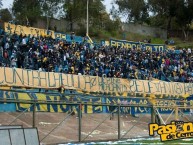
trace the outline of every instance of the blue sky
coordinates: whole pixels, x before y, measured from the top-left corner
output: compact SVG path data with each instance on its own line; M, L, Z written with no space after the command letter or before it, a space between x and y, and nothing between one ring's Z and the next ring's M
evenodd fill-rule
M13 2L13 0L2 0L3 6L3 8L9 8L10 6Z

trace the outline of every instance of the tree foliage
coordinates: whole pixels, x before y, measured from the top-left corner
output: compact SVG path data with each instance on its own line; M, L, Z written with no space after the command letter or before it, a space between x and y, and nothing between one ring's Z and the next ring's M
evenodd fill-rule
M87 3L87 0L65 0L64 5L64 10L66 15L66 19L70 22L70 29L72 32L74 23L80 22L82 23L86 22ZM105 9L104 5L103 5L101 0L89 0L89 22L92 26L92 24L99 25L96 23L100 22L97 20L100 19L101 15L105 10Z
M153 0L149 0L148 2L150 6L150 11L154 13L152 20L152 24L156 26L162 26L168 30L168 31L172 29L173 28L182 30L184 34L184 37L187 38L187 34L189 30L191 22L192 22L193 18L193 0ZM165 25L166 24L168 25Z
M100 30L104 29L110 31L114 31L116 26L119 27L120 22L118 17L115 21L111 20L109 14L106 12L105 7L102 2L104 0L89 0L89 9L88 7L89 15L89 25L91 33L92 31L97 33L98 30ZM87 4L87 0L65 0L64 5L64 10L66 15L66 19L69 21L69 25L70 31L73 31L74 29L74 25L77 24L80 26L83 31L85 35L86 26Z
M66 20L70 21L69 22L69 26L71 31L73 31L73 26L75 22L76 24L78 20L79 21L84 17L86 17L86 8L85 10L86 6L84 1L84 4L82 1L74 0L66 0L64 4L64 8Z
M0 0L0 9L3 5L2 0Z
M182 0L168 0L170 1L166 0L148 0L148 1L150 7L150 11L154 13L155 17L156 17L161 20L164 20L160 23L165 24L163 23L167 24L166 27L167 30L170 30L171 26L171 22L174 17L176 17L177 12L176 14L176 12L179 10L179 6Z
M12 11L14 15L19 22L20 23L24 25L25 25L29 22L30 25L33 25L34 21L35 23L39 17L40 15L41 17L41 9L39 0L14 0L13 3Z
M167 29L169 31L172 29L180 29L183 31L185 38L188 36L188 32L190 28L190 24L192 23L193 19L193 0L115 0L115 2L119 7L119 13L125 16L127 16L127 21L129 22L146 23L152 26L156 26Z
M193 20L193 0L114 0L114 4L119 5L117 10L113 4L110 14L107 13L103 4L103 0L89 0L89 27L91 32L96 32L103 30L107 31L112 32L119 28L120 24L120 17L121 15L126 17L128 22L145 23L152 26L156 26L167 29L169 31L172 29L180 29L183 31L185 38L188 37L188 32L191 24ZM31 26L41 16L45 16L48 18L53 18L57 14L64 15L65 19L69 22L68 26L68 30L72 31L78 27L82 29L81 31L85 33L86 26L87 4L87 0L14 0L12 10L14 16L21 24L26 25L28 20ZM10 20L10 16L7 10L2 10L1 14L6 21ZM2 0L0 0L0 8L2 5Z
M115 2L119 7L119 11L122 15L126 16L128 21L131 22L138 22L138 23L146 21L146 20L148 17L149 16L148 11L148 6L146 2L144 1L146 0L115 0Z
M12 20L12 16L9 10L7 9L1 9L0 11L1 21L3 22L7 22Z
M45 16L47 19L47 29L50 28L50 18L55 18L59 16L60 18L62 15L62 11L63 11L62 7L64 0L39 0L41 9L42 16Z
M188 39L188 35L191 23L192 23L193 19L193 0L188 0L184 1L181 1L181 3L179 3L178 12L177 10L175 20L177 24L178 24L180 29L183 31L184 37L186 39Z
M60 10L62 9L62 3L65 1L63 0L38 0L40 1L41 11L42 9L42 14L46 16L47 14L48 16L53 18L55 14L56 14L60 11L61 12Z

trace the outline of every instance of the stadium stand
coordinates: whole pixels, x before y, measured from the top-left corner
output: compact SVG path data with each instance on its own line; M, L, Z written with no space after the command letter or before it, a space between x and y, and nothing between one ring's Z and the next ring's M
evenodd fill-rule
M72 74L98 76L122 78L133 79L137 79L146 80L157 79L165 81L186 82L193 82L193 48L177 50L168 50L164 52L153 52L146 50L129 49L118 47L103 46L91 48L89 48L84 38L79 36L72 35L66 35L66 40L54 39L50 37L46 37L40 36L39 38L30 36L5 33L3 29L1 29L0 48L0 66L12 67L36 70L50 72L58 72Z

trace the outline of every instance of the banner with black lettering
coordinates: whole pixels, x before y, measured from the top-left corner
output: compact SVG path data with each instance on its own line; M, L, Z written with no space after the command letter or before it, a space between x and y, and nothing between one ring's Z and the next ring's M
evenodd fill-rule
M20 25L17 25L9 23L4 23L4 28L5 32L10 34L14 34L14 33L19 35L22 34L27 36L29 35L37 37L42 36L49 36L53 38L53 39L57 39L66 40L66 34L60 33L55 32L55 31L43 29L33 27L29 27Z
M154 44L139 42L135 42L131 41L123 40L110 39L110 46L114 47L118 47L130 49L132 48L133 49L143 50L156 51L165 51L166 47L165 45L161 44Z
M19 87L42 88L50 89L54 88L58 88L62 86L66 88L66 89L70 89L80 91L92 92L101 93L132 93L137 94L135 93L144 94L165 95L176 96L174 95L183 96L188 96L193 94L193 83L168 82L157 80L132 80L117 78L104 78L96 76L64 74L62 73L46 72L33 70L14 68L0 67L0 86L8 86L12 87L15 86Z

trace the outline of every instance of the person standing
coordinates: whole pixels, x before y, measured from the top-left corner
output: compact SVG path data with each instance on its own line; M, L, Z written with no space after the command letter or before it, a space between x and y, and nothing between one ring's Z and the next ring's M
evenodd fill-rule
M110 115L110 120L113 120L114 119L114 115L116 107L113 105L115 105L115 101L113 100L112 100L109 107Z
M72 115L72 116L75 115L74 109L72 108L74 108L72 104L71 106L70 104L69 111L68 113ZM71 96L69 100L70 103L73 103L73 97Z
M128 107L125 106L127 105L128 105L127 99L123 99L121 103L123 105L124 105L122 108L122 112L127 119Z
M76 102L79 103L79 107L80 108L77 110L81 112L77 114L79 115L75 118L80 118L78 117L82 118L82 116L83 104L80 102Z
M136 115L135 108L134 106L133 106L130 107L131 111L130 112L132 117L139 117ZM133 104L132 100L128 103L131 105Z

